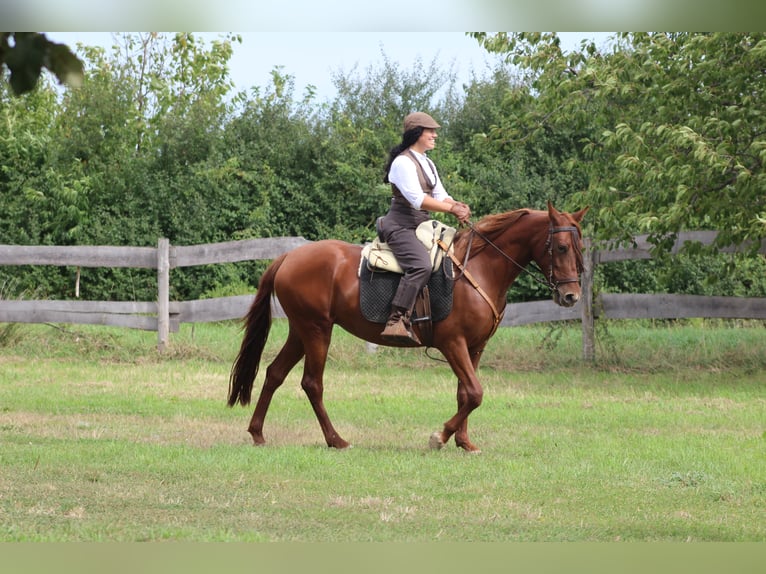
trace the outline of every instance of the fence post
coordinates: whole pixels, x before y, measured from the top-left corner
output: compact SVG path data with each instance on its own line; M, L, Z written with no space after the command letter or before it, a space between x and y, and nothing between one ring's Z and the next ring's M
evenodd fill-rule
M163 353L168 342L169 330L169 282L170 268L169 245L169 239L161 237L158 241L157 264L158 289L157 312L158 351Z
M582 356L584 361L593 361L595 358L595 335L593 305L593 282L596 259L596 252L592 248L592 243L590 238L584 238L584 243L583 270L581 278L582 344Z

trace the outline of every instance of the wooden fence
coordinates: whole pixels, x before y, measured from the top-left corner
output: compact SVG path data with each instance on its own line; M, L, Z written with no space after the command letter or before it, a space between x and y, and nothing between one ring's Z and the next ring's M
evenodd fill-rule
M257 239L191 246L171 246L167 239L159 239L157 248L98 246L24 246L0 245L0 265L54 265L59 266L148 268L157 270L157 301L151 302L80 301L76 300L0 300L0 322L96 324L158 331L158 350L163 351L168 342L169 333L177 331L180 323L209 322L243 317L254 296L240 296L188 301L169 301L170 270L180 267L274 258L308 241L299 237Z
M247 240L191 246L171 246L167 239L159 239L157 248L98 246L24 246L0 245L0 265L47 265L85 267L119 267L157 269L158 296L155 302L143 302L24 300L0 300L0 322L97 324L157 331L160 352L168 345L169 333L177 331L180 324L237 319L244 316L253 299L252 295L188 301L169 301L171 268L273 258L308 241L300 237L283 237ZM586 240L585 268L582 277L583 296L581 302L571 308L560 307L548 301L508 304L501 326L513 326L542 322L577 320L582 322L584 359L591 360L594 356L594 320L599 317L622 319L633 318L679 318L698 317L766 319L766 298L713 297L659 294L603 294L593 297L593 275L597 265L631 259L646 259L651 257L646 237L637 237L633 249L597 250ZM672 252L677 253L687 240L710 245L715 238L715 232L680 233ZM277 301L274 308L275 317L283 316ZM766 242L762 242L760 253L766 253Z

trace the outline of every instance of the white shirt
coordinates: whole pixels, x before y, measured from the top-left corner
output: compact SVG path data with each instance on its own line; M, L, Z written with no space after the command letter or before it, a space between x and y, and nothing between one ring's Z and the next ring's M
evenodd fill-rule
M406 200L416 209L420 209L426 195L422 190L418 176L417 168L411 159L400 155L395 158L390 168L388 176L389 181L399 189ZM444 188L433 163L427 156L410 149L407 153L411 152L423 168L427 182L434 184L434 176L436 180L431 196L440 201L451 197Z

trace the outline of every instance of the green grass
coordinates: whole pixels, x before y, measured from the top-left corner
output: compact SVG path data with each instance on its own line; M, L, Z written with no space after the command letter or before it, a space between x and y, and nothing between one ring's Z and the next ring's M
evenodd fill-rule
M276 394L265 423L266 448L252 448L246 427L253 408L225 407L229 369L242 337L235 323L189 326L172 336L169 352L158 355L154 333L91 327L25 326L0 354L0 541L129 541L152 540L245 541L766 541L766 329L759 323L694 322L666 324L615 322L600 330L599 358L595 366L580 361L580 337L576 326L503 328L487 347L479 374L485 388L484 404L470 417L471 438L484 450L479 456L467 455L450 444L436 453L427 449L428 436L455 412L455 380L447 366L417 350L383 349L367 354L363 343L337 330L325 377L326 405L338 431L355 446L343 452L326 448L315 417L300 388L298 367ZM277 321L265 355L268 363L284 340L285 324Z

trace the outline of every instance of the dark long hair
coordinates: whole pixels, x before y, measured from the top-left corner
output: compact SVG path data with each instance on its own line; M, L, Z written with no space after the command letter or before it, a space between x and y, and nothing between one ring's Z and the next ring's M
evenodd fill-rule
M424 131L423 127L418 126L403 133L401 142L390 150L389 155L384 172L384 183L389 183L388 174L394 159L407 149L416 143Z

